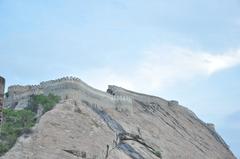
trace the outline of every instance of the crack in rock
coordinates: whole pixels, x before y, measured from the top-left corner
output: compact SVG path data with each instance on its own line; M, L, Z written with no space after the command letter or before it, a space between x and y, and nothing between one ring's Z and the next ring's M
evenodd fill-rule
M109 116L106 112L98 108L96 104L91 104L86 101L83 101L83 103L84 103L88 106L96 113L101 117L108 126L108 127L114 131L117 135L118 136L119 134L126 133L126 132L120 124ZM144 159L144 157L139 153L131 146L129 144L120 142L120 143L117 144L117 148L121 150L126 154L132 158L133 159Z
M138 135L131 134L125 131L123 127L115 120L111 118L111 116L107 114L104 110L97 108L99 107L95 104L89 104L89 102L85 101L82 102L84 103L91 108L94 112L98 114L108 126L111 129L116 133L117 137L117 143L116 147L122 151L133 159L144 159L144 157L139 153L130 145L128 143L122 142L128 140L132 140L137 142L141 144L146 147L149 151L158 157L160 158L162 157L157 156L155 152L157 152L155 149L146 144L142 138Z

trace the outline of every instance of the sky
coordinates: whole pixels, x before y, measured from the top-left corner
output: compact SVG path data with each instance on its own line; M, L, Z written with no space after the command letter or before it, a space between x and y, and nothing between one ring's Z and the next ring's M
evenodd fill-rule
M0 58L1 62L0 75L5 77L7 81L7 86L15 84L38 84L39 82L58 78L65 76L77 76L92 86L105 91L108 85L112 84L136 91L156 95L169 100L173 99L192 110L204 121L214 123L217 131L224 139L236 156L240 159L240 103L239 99L240 87L240 0L234 0L152 0L90 0L86 1L80 0L34 0L0 0Z

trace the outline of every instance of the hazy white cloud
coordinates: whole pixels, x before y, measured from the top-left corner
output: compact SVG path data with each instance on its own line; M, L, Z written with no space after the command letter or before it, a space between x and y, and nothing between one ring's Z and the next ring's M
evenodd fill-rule
M86 81L87 81L94 86L100 89L106 89L106 84L113 84L121 86L129 89L133 89L139 91L149 92L153 92L174 86L180 82L187 82L192 80L198 77L204 77L210 76L217 72L236 66L240 64L240 49L228 51L223 53L216 54L216 53L207 52L186 48L171 46L159 47L159 48L146 51L138 61L137 65L131 67L127 70L122 70L122 72L117 71L112 68L101 68L89 71L85 73Z
M239 64L240 64L240 48L239 50L228 52L223 54L215 55L208 54L204 55L203 59L206 61L207 69L208 73L211 74L221 70L233 67Z
M167 47L160 47L160 48L148 51L145 53L143 59L139 63L138 70L138 74L146 84L150 85L150 89L155 89L162 88L174 85L180 81L186 81L191 80L199 76L209 76L219 71L233 67L240 64L240 49L227 52L219 54L214 54L209 52L205 52L191 49L169 46Z

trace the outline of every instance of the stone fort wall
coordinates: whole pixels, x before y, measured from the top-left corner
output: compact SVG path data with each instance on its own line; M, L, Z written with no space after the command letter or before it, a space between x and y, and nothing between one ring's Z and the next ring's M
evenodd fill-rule
M59 95L63 98L73 98L78 99L90 97L94 100L95 98L97 103L113 103L121 101L123 103L128 104L132 103L132 100L130 96L122 95L112 95L108 93L101 91L90 86L78 78L74 77L64 77L59 79L42 82L38 85L25 85L27 86L16 85L10 86L8 89L8 96L5 100L4 102L6 107L12 107L21 109L27 106L27 103L31 95L44 94L48 95L46 94L52 93L58 95Z
M141 101L149 104L151 102L156 102L161 104L162 105L167 105L165 106L172 105L178 105L178 102L176 101L169 101L159 97L145 94L132 91L116 86L112 85L109 85L108 87L108 91L110 94L119 95L124 95L129 97L133 99L139 100Z
M0 126L2 126L3 118L3 103L4 95L5 83L5 79L4 78L0 76Z

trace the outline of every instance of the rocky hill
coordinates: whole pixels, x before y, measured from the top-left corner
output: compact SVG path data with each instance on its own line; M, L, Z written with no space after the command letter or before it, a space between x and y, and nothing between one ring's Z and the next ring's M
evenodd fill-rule
M214 129L214 125L205 123L198 118L193 112L186 108L179 105L177 101L170 101L157 97L134 92L115 86L109 86L107 92L100 91L89 86L78 78L67 77L65 78L44 82L38 85L28 86L15 85L8 88L8 97L4 99L4 104L6 108L23 109L28 105L29 100L32 95L41 94L47 94L51 93L56 95L61 96L62 100L50 111L44 114L33 128L33 133L26 135L20 137L14 147L4 155L0 159L77 159L81 158L94 159L199 159L236 159L227 145Z

